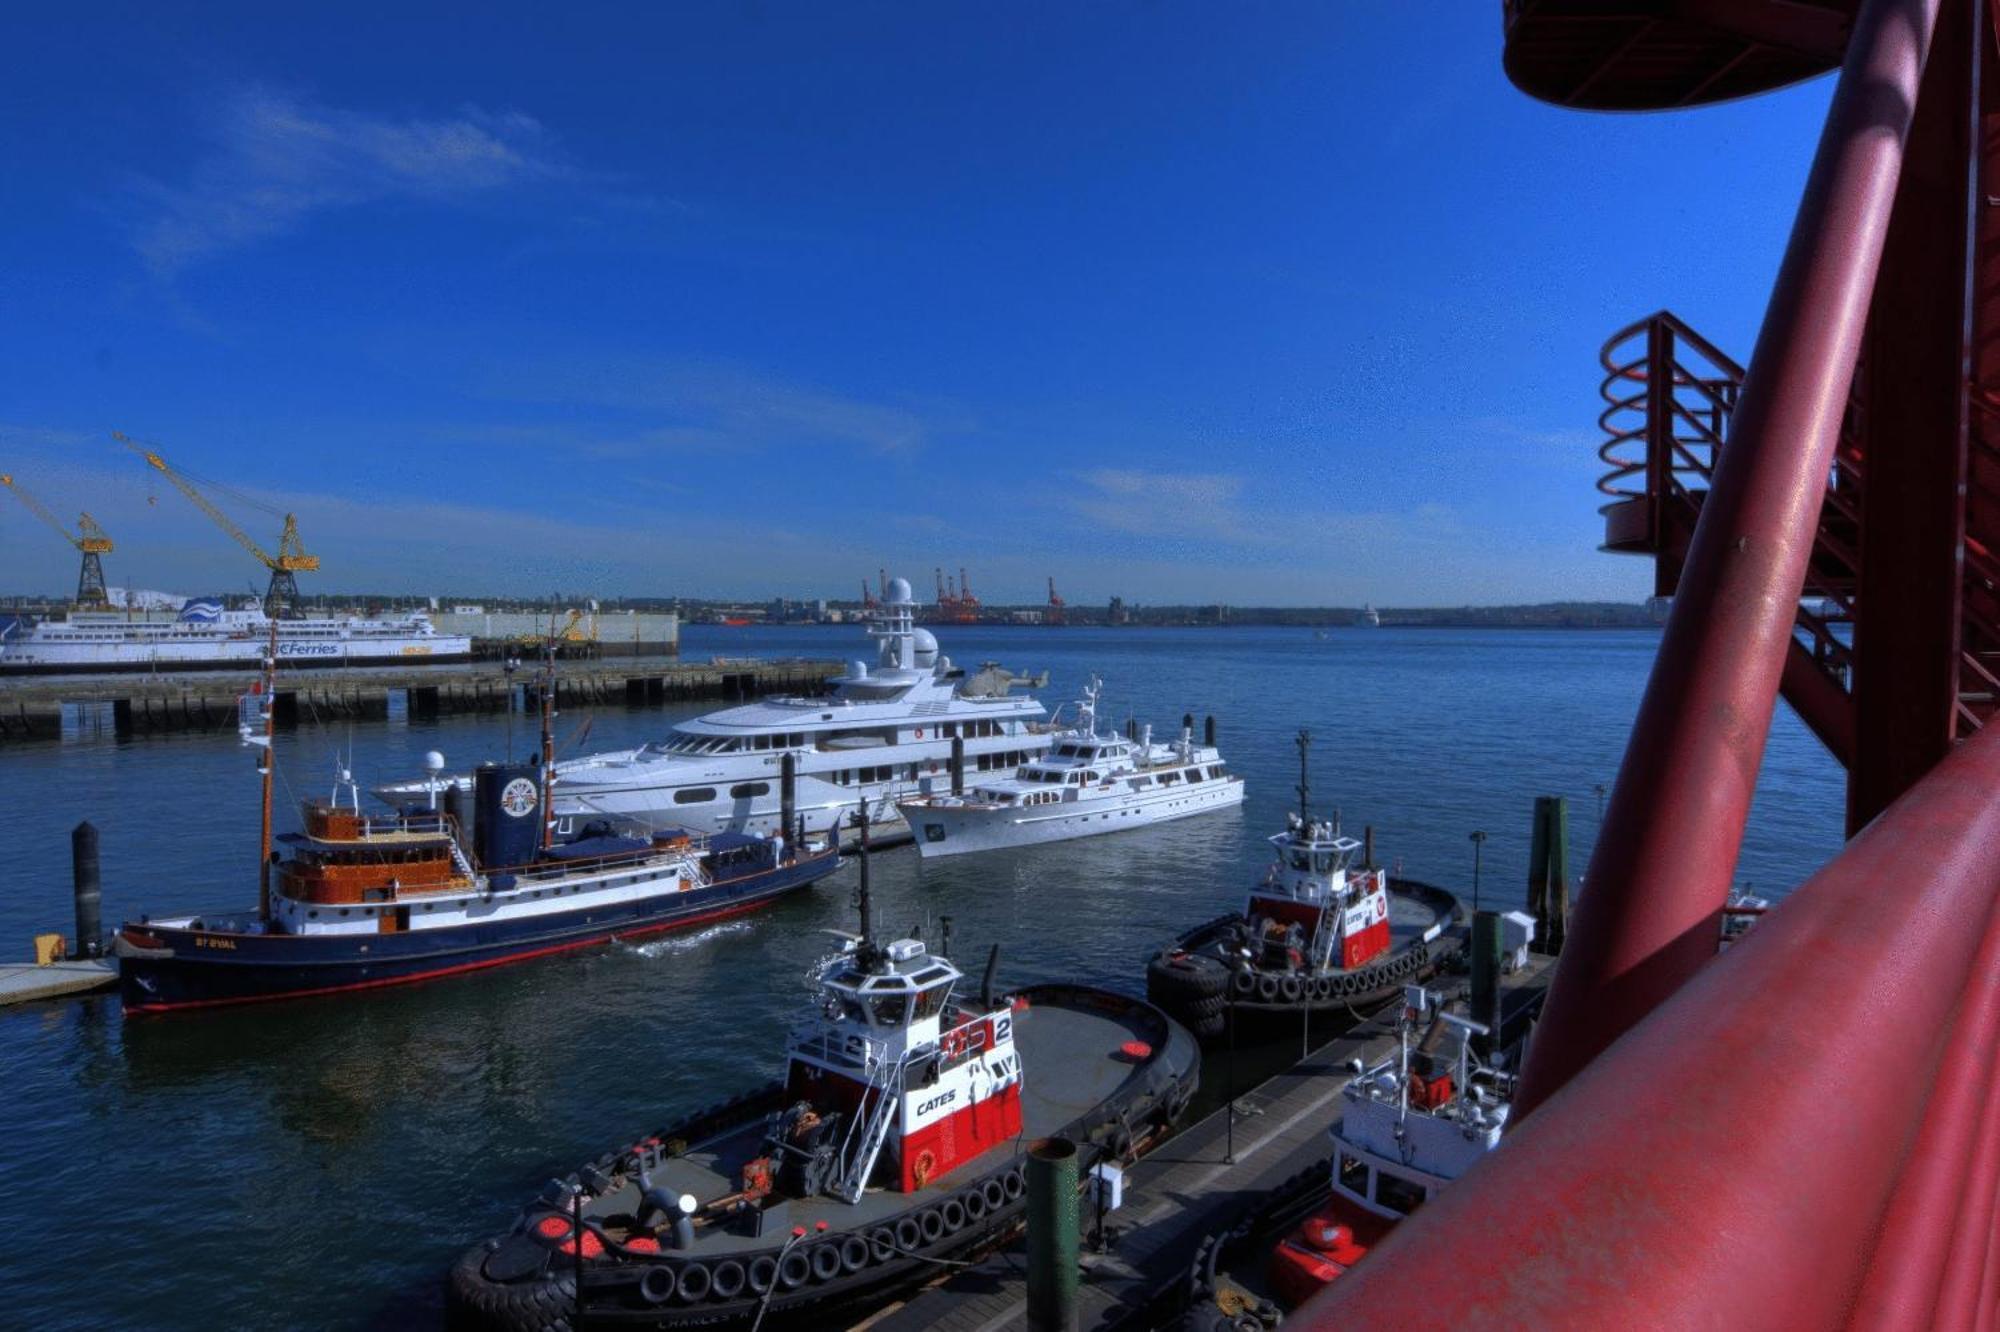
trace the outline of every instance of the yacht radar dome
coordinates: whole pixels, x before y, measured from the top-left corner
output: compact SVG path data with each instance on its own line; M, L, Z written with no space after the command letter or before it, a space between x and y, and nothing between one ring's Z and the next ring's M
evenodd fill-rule
M443 771L446 765L445 757L440 751L430 750L424 756L424 764L426 771L435 774Z
M891 604L913 604L912 590L909 582L900 577L890 580L884 601Z

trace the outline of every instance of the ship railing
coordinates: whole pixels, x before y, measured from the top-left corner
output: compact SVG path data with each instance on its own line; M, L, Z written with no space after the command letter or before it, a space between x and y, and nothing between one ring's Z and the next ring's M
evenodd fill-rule
M842 1144L841 1155L847 1167L838 1189L838 1196L850 1204L859 1202L900 1106L905 1075L914 1051L906 1050L882 1078L869 1080L875 1098L872 1105L867 1104L867 1092L851 1120Z

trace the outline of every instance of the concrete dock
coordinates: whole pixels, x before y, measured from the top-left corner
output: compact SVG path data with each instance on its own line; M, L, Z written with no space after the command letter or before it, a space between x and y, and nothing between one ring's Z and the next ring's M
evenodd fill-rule
M164 731L235 730L238 702L254 671L175 674L25 677L0 681L0 740L110 738ZM422 718L463 712L500 712L528 707L540 673L532 661L509 673L499 661L472 664L291 672L280 674L275 706L279 727L358 718ZM743 699L774 693L817 693L845 667L837 661L717 659L705 663L610 657L557 662L557 706L615 705L646 706L685 701Z
M107 960L91 959L71 959L40 965L32 963L0 963L0 1007L37 1000L76 995L109 988L116 984L117 974L115 964Z
M1229 1229L1252 1212L1269 1191L1332 1155L1328 1132L1338 1111L1337 1094L1350 1075L1349 1060L1371 1062L1395 1052L1399 1002L1317 1048L1295 1065L1236 1098L1233 1165L1227 1157L1231 1133L1226 1105L1125 1169L1125 1205L1105 1218L1110 1241L1101 1253L1090 1244L1095 1218L1087 1199L1082 1206L1078 1328L1085 1329L1150 1328L1177 1321L1191 1266L1203 1238ZM872 1332L996 1332L1027 1327L1025 1244L1018 1240L974 1265L962 1268L907 1300L854 1326ZM1513 1015L1538 1002L1554 963L1537 955L1526 970L1507 979L1502 1010ZM1224 1055L1206 1051L1203 1079L1224 1076Z

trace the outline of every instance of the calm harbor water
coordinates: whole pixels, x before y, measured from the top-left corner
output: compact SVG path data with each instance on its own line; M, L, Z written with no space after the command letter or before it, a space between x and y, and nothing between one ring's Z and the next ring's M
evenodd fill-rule
M459 1249L498 1228L550 1175L778 1069L784 1029L831 929L851 925L853 868L761 916L678 937L362 996L124 1022L114 996L0 1011L0 1322L29 1326L147 1328L425 1326L438 1322L442 1274ZM961 964L975 975L990 944L1001 944L1003 980L1076 979L1137 989L1152 945L1235 904L1293 798L1295 730L1312 729L1315 804L1339 807L1350 832L1374 825L1379 855L1411 874L1470 894L1472 829L1487 830L1481 886L1489 901L1522 902L1533 796L1570 797L1573 875L1584 868L1596 829L1596 786L1611 782L1658 637L1653 632L1403 631L1016 629L939 629L954 660L1051 671L1048 704L1071 699L1091 671L1104 676L1106 712L1171 730L1183 712L1217 715L1224 754L1249 783L1244 809L1123 835L924 866L909 847L876 857L877 918L890 928L928 926L951 914ZM0 806L14 831L0 913L0 950L24 958L32 932L71 926L67 831L85 816L103 829L104 919L254 901L257 786L251 756L230 737L165 736L0 749ZM1817 744L1781 707L1737 878L1779 897L1840 846L1841 775ZM417 773L432 747L461 767L506 750L511 728L498 717L301 729L278 742L289 797L326 793L340 753L366 784ZM857 628L694 629L684 654L863 656ZM586 747L612 748L654 738L680 710L597 710ZM525 753L529 724L516 721L510 743Z

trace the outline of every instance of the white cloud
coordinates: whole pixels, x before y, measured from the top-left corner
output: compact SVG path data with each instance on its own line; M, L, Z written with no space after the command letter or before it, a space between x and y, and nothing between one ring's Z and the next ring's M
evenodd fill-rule
M469 106L450 119L396 119L325 106L262 87L237 91L223 102L213 126L211 151L195 164L184 184L145 180L138 187L151 212L137 228L134 245L154 273L164 278L218 252L290 230L316 211L389 199L454 200L564 173L542 125L520 113L490 113Z
M962 416L851 398L724 364L659 358L613 356L574 362L515 367L488 376L481 388L492 396L520 401L603 408L638 414L651 422L631 434L637 444L758 451L767 446L830 444L855 446L879 455L916 453L939 434L965 431L970 425Z

